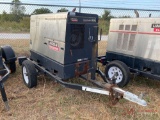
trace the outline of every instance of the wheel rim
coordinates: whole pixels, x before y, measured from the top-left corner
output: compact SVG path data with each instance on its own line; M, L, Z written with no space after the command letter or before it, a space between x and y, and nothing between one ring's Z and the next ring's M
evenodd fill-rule
M24 65L23 68L23 76L26 84L30 83L29 82L29 79L27 73L26 67Z
M117 74L116 77L116 81L114 82L119 83L123 80L123 74L121 70L122 69L117 68L119 67L114 66L112 67L110 67L108 71L108 75L110 79L111 78L116 74Z

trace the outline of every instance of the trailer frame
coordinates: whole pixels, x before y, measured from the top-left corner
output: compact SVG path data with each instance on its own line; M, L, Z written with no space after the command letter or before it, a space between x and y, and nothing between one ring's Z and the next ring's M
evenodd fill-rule
M86 86L81 84L77 84L65 81L61 78L53 74L47 70L42 66L40 65L36 62L32 60L31 59L24 56L18 58L19 64L21 65L26 61L31 62L35 67L39 74L36 75L43 74L47 75L53 79L56 82L67 88L71 88L72 89L85 91L90 92L106 95L109 95L109 99L112 105L115 105L119 100L123 98L125 99L133 102L143 106L147 106L147 102L138 96L130 92L122 90L122 89L117 86L114 82L114 81L116 74L113 78L109 79L106 78L104 73L101 70L97 69L95 74L98 73L103 80L103 81L96 80L91 79L88 74L83 75L79 75L80 78L89 82L94 83L92 84L97 86L98 87ZM104 81L108 81L108 83L106 82Z

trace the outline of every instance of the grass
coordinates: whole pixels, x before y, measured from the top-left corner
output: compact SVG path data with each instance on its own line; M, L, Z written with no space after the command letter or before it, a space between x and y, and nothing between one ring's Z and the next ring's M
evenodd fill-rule
M156 120L160 120L160 92L159 85L160 87L160 82L148 79L141 77L132 77L130 82L124 89L132 92L138 95L142 92L146 93L145 94L144 98L148 103L148 107L143 107L123 99L118 102L115 106L111 106L109 101L108 96L92 93L80 91L75 90L62 87L61 85L56 83L49 78L42 75L38 77L38 84L36 88L29 89L23 84L21 72L21 68L17 63L17 70L15 74L11 74L9 78L5 83L5 89L9 100L10 110L6 112L4 108L4 104L0 98L0 120L60 120L113 120L117 119L122 120L152 120L152 119ZM0 40L0 45L10 44L15 51L17 56L29 55L29 40ZM70 81L76 81L80 83L82 80L74 78ZM104 70L104 66L99 65L102 70ZM98 44L104 44L103 42ZM100 53L103 54L103 52Z
M13 22L9 21L1 21L0 19L0 32L5 33L3 32L8 33L28 33L30 28L30 17L23 17L23 19L19 22L11 21Z
M100 41L98 44L98 55L101 56L105 55L106 54L106 50L107 42L105 41Z

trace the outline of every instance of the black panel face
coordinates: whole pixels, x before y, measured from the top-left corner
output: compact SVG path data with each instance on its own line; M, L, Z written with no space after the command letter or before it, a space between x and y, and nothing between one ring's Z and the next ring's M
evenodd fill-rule
M97 44L97 35L98 37L97 30L97 23L95 24L67 24L67 31L65 43L65 55L64 64L67 64L74 63L86 60L91 60L93 55L93 53L92 49L95 49L93 50L97 51L97 47L95 47L95 44Z
M85 29L84 24L71 24L71 34L70 41L71 49L79 49L84 47L84 27Z
M94 48L95 47L96 42L98 34L97 31L97 29L95 29L95 25L97 28L98 24L98 17L97 15L83 14L79 13L75 13L75 15L69 16L68 15L67 22L66 30L65 45L65 50L64 65L80 62L93 59L92 58L93 54L92 47L96 52L97 50L97 48Z

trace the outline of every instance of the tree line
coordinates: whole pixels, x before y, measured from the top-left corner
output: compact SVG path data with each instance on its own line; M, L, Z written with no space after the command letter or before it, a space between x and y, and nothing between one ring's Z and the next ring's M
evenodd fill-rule
M30 26L30 16L29 14L25 14L26 10L26 8L22 5L20 0L12 0L10 7L10 13L7 13L5 10L0 16L0 32L3 31L10 31L10 29L11 27L11 30L22 31L22 32L27 31L28 33ZM109 22L111 18L115 18L115 16L111 15L111 11L105 10L104 9L104 13L100 16L99 17L99 24L100 28L102 28L105 34L108 33L109 26ZM31 14L32 15L39 14L52 13L52 11L50 9L42 7L42 8L35 9ZM57 10L57 14L59 12L68 12L69 10L65 8L59 8L61 9ZM131 17L129 16L121 16L124 17Z
M6 11L2 11L4 12L0 15L0 20L3 21L9 21L12 22L10 21L19 22L25 17L29 17L31 15L25 14L26 10L24 6L22 4L21 6L21 1L19 0L13 0L11 3L10 7L10 11L12 12L8 13ZM52 13L52 11L47 8L42 7L42 8L36 9L30 14L32 15L37 14ZM57 12L65 12L69 11L65 8L60 8L62 9L57 10Z
M2 11L4 12L0 15L1 21L10 21L21 22L19 21L23 19L23 17L26 17L31 16L26 14L25 15L26 9L22 4L21 6L21 1L19 0L12 0L10 8L10 11L12 12L8 13L6 11ZM35 14L41 14L48 13L52 13L52 11L47 8L41 7L43 8L36 9L31 13L32 15ZM104 14L100 17L98 18L109 21L112 17L113 18L115 17L110 14L111 12L107 10L104 10ZM57 10L57 12L65 12L69 11L69 10L65 8L60 8L62 9Z

